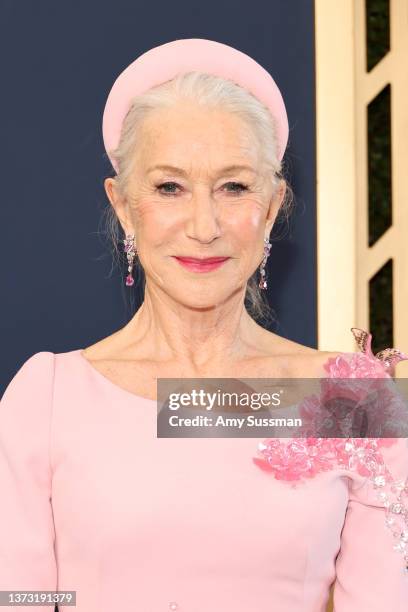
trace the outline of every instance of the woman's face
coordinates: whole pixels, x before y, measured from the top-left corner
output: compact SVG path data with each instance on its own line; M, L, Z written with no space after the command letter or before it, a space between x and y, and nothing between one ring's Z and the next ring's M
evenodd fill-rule
M119 202L114 191L114 179L106 179L105 188L126 232L135 234L136 249L150 286L155 285L181 303L200 308L210 307L222 303L239 290L244 291L249 278L262 261L265 236L269 234L283 197L285 184L281 180L280 189L272 200L272 183L262 172L256 140L247 125L239 118L223 111L203 108L186 103L176 108L155 111L147 117L139 134L132 175L128 185L126 202ZM225 262L212 269L186 267L176 257L204 258L227 257Z

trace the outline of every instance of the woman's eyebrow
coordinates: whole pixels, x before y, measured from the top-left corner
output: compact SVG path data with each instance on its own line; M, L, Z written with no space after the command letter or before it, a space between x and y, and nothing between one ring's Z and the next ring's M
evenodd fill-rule
M161 170L168 171L181 176L187 176L187 172L183 169L178 167L166 164L157 164L159 165L152 166L148 168L147 173L149 173L155 170ZM256 170L252 167L248 165L242 164L234 164L225 167L218 170L218 174L231 174L238 170L246 170L256 174Z

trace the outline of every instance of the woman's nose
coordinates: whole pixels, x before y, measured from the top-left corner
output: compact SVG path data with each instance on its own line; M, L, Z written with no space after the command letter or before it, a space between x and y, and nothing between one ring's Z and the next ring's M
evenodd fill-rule
M186 222L186 233L189 237L194 238L202 242L210 242L216 237L220 235L219 218L219 212L217 204L213 198L208 194L201 193L195 196L191 199L188 214L188 218Z

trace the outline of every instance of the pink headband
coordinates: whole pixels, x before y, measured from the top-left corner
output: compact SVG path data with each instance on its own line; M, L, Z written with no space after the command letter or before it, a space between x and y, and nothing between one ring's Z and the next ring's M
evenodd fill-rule
M288 120L284 102L280 91L272 77L263 67L248 55L226 44L206 39L192 38L175 40L155 47L142 54L125 69L114 82L107 99L103 115L102 128L105 149L114 168L119 171L109 152L118 146L123 121L130 107L132 98L145 92L152 87L174 78L176 74L193 70L199 70L229 79L248 90L268 107L277 124L278 156L282 161L288 139Z

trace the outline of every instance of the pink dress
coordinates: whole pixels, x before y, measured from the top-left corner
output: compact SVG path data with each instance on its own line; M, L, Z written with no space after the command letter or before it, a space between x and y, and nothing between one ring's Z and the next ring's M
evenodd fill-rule
M76 607L59 605L59 611L96 612L325 612L331 584L334 582L334 612L408 612L408 573L403 569L408 561L408 438L379 439L370 446L345 447L346 439L325 440L321 447L316 440L275 439L274 444L256 438L156 438L156 402L132 394L114 384L85 360L80 349L57 354L43 350L31 356L15 374L0 402L0 591L76 591ZM342 354L325 365L328 376L389 377L388 363L408 356L396 351L375 357L370 350L371 335L367 335L359 352ZM369 451L385 462L381 471L369 475L365 468ZM4 606L1 610L54 610L53 606ZM344 461L344 452L355 456L348 466ZM332 457L329 467L324 468L326 458Z

